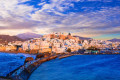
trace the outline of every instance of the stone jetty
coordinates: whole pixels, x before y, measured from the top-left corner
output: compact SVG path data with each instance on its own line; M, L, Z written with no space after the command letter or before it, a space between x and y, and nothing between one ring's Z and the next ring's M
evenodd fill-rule
M57 55L52 55L52 56L40 58L36 59L36 60L25 63L25 64L12 72L7 75L8 79L5 80L28 80L29 77L33 71L43 63L50 60L57 58Z
M55 55L44 55L40 54L36 55L36 59L34 60L30 57L26 58L25 63L23 66L21 66L8 74L7 77L0 77L0 80L28 80L28 79L34 70L35 70L43 63L50 60L58 58L59 59L65 58L68 57L75 55L79 55L78 54L74 54L69 53L69 54Z
M66 55L62 55L58 58L60 59L65 58L72 56L72 54L64 54Z

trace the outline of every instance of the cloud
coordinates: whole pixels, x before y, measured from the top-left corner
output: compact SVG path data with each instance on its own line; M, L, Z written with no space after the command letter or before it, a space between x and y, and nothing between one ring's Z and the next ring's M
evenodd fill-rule
M12 0L12 2L11 2L8 0L3 0L1 1L0 2L0 24L1 22L0 27L1 32L3 29L28 29L34 27L36 25L36 21L31 20L30 17L32 11L35 10L33 7L34 6L20 5L20 3L28 1L29 0Z
M44 2L38 4L43 6L42 7L40 11L43 12L43 11L47 12L51 12L49 11L53 12L56 11L54 12L58 11L56 12L62 12L70 8L70 7L74 7L74 3L72 2L78 2L83 0L66 0L68 1L64 0L50 0L49 2L51 3L47 3L43 1Z
M13 30L13 34L10 35L17 34L23 32L27 32L29 31L39 33L43 33L41 34L52 32L71 32L74 34L87 37L92 37L106 34L110 34L119 33L120 31L120 13L120 8L119 6L115 7L102 7L100 8L102 9L93 11L87 12L88 11L79 12L75 12L63 13L66 11L75 6L74 2L82 2L85 0L50 0L50 2L48 3L44 0L40 3L36 5L41 6L41 8L36 8L32 5L24 4L22 3L30 0L12 0L11 4L9 0L4 0L0 1L0 2L0 30L1 34L3 33L10 34ZM91 1L101 1L99 0L88 0ZM88 9L87 5L86 7L81 7ZM91 8L93 8L92 6Z
M115 33L119 33L120 30L118 29L117 29L120 25L119 20L120 22L120 17L119 19L120 13L119 15L120 11L120 8L118 7L114 7L116 8L111 8L103 9L99 11L87 13L85 14L75 13L68 15L64 18L63 19L61 22L62 22L62 25L58 27L51 29L51 31L66 31L76 33L80 33L78 32L82 33L77 35L83 36L81 35L85 34L89 36L90 35L96 36L99 35L108 34Z

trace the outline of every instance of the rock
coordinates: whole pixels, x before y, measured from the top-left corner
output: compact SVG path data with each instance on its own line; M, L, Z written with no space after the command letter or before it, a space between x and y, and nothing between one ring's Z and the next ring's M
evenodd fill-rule
M44 53L44 57L49 57L50 55L50 53Z
M36 54L36 59L44 57L44 54L38 54L37 56Z
M22 59L23 57L24 56L19 57Z
M34 60L33 57L27 57L24 62L25 63L30 62L28 61L33 61Z
M43 58L45 59L40 60L41 63L48 61L48 58Z

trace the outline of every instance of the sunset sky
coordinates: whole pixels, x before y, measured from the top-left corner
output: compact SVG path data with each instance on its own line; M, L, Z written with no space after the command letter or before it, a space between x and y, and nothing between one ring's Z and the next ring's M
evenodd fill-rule
M30 32L41 34L44 34L52 32L70 32L74 34L74 35L78 35L84 37L90 37L96 39L105 39L120 38L120 0L0 0L0 34L3 34L16 35L21 33Z

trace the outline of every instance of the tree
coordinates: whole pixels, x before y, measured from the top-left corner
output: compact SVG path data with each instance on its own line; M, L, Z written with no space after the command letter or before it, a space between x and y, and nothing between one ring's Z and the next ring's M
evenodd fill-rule
M67 34L70 35L71 35L71 33Z
M97 48L92 46L87 49L88 50L100 50Z
M67 52L69 52L70 54L71 51L70 47L69 49L68 47Z

